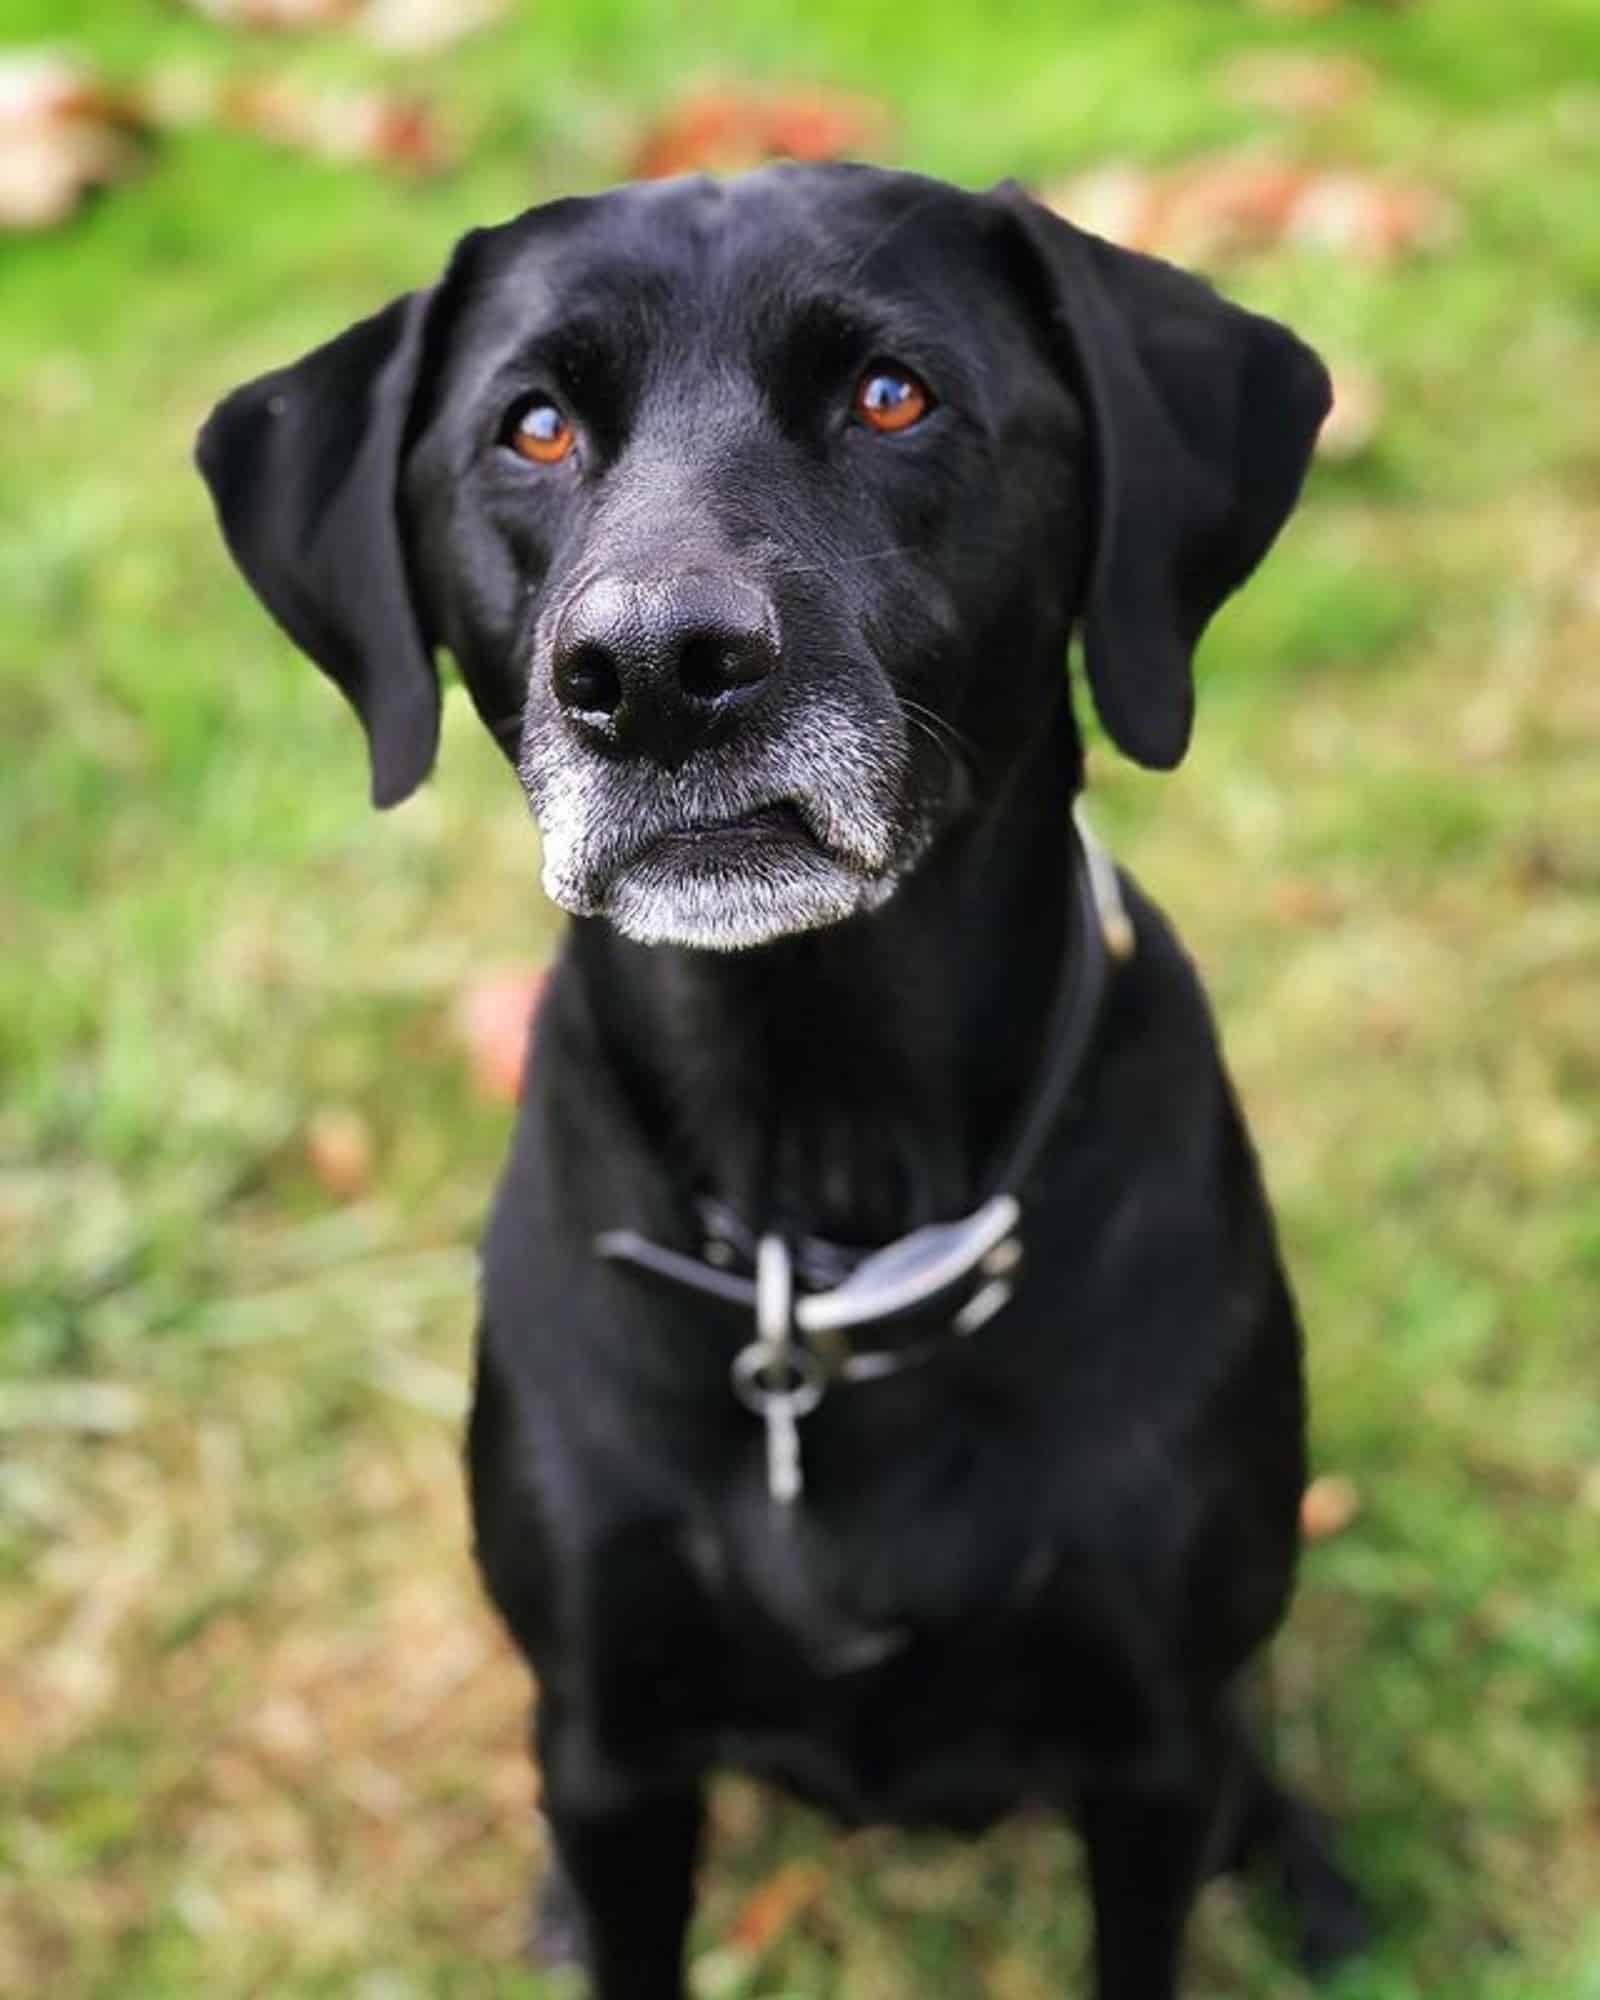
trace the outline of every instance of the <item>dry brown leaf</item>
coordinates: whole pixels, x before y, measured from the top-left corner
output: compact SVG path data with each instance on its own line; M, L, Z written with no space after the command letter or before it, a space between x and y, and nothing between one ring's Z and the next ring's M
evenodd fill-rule
M1289 117L1306 118L1325 116L1344 109L1369 93L1376 81L1376 74L1367 63L1350 56L1257 52L1237 57L1223 72L1224 92L1236 102Z
M45 52L0 58L0 229L22 230L49 227L70 218L90 192L126 178L141 165L143 122L136 105L82 65Z
M1253 154L1210 155L1160 173L1114 163L1085 174L1044 195L1048 204L1070 220L1129 247L1195 264L1212 265L1287 245L1327 250L1379 265L1449 243L1458 225L1454 205L1435 191L1353 170L1312 167Z
M492 25L509 11L509 0L368 0L360 20L361 33L374 45L397 52L419 53L441 48Z
M170 128L217 124L314 157L345 163L371 165L406 175L430 175L453 165L454 151L430 107L420 99L379 91L354 92L311 88L289 80L218 78L183 69L158 73L146 89L145 100L156 123Z
M492 23L506 12L510 0L185 0L191 8L219 24L248 31L300 32L351 28L379 47L413 54L442 47Z
M1413 1004L1402 998L1392 997L1371 1000L1360 1014L1360 1027L1366 1038L1386 1051L1402 1050L1411 1040L1417 1028Z
M1252 4L1257 12L1276 18L1293 19L1314 19L1329 15L1346 4L1346 0L1252 0Z
M358 11L360 0L185 0L190 9L221 25L255 31L300 31L342 24Z
M1325 928L1335 926L1344 916L1344 905L1340 898L1322 883L1309 878L1287 877L1279 880L1272 889L1272 908L1279 921L1294 928Z
M1317 453L1325 459L1344 463L1362 456L1375 442L1382 419L1382 395L1374 375L1349 363L1340 362L1330 367L1334 401L1317 439Z
M515 1102L519 1095L530 1024L544 986L543 971L506 971L473 981L460 993L454 1013L457 1032L467 1052L475 1084L483 1096L498 1102Z
M1352 1480L1341 1475L1325 1474L1314 1478L1305 1489L1301 1504L1301 1532L1307 1541L1323 1541L1342 1533L1357 1517L1361 1504L1359 1491Z
M728 1943L749 1956L760 1956L808 1910L819 1900L826 1883L826 1872L815 1863L795 1861L780 1868L746 1898L729 1928Z
M1276 18L1302 20L1321 18L1347 7L1351 0L1251 0L1257 12ZM1381 5L1391 10L1411 4L1411 0L1369 0L1369 4Z
M867 98L819 90L768 91L731 85L701 91L682 100L645 134L632 157L630 172L639 178L662 178L690 172L735 172L778 158L817 162L865 151L882 144L891 123L885 106Z
M336 1200L354 1200L366 1192L371 1185L377 1152L371 1127L359 1111L348 1107L329 1106L316 1111L308 1122L305 1135L305 1151L310 1170L321 1187Z

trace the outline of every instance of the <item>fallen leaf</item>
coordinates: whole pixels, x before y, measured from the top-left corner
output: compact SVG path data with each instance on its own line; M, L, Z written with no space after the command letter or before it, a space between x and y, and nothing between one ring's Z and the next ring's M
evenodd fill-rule
M511 0L369 0L361 15L360 27L364 37L378 47L398 52L417 53L441 48L486 28L507 14Z
M468 1055L474 1082L481 1095L498 1102L515 1102L519 1096L530 1025L544 986L543 971L508 971L476 979L462 991L455 1006L455 1027Z
M1352 56L1258 52L1237 57L1223 72L1224 90L1236 102L1289 117L1304 118L1325 116L1348 107L1370 92L1377 79L1370 65Z
M425 100L387 92L314 89L290 80L219 78L184 70L170 70L153 77L144 95L152 116L160 125L177 128L213 124L249 134L301 153L338 162L371 165L402 174L421 176L437 173L453 164L454 150Z
M1458 227L1455 207L1433 190L1351 170L1306 166L1253 154L1214 154L1160 173L1112 162L1044 194L1046 203L1077 224L1133 248L1194 264L1213 265L1287 245L1328 250L1376 265L1447 244Z
M1296 877L1280 879L1272 889L1272 905L1274 913L1280 922L1296 928L1325 928L1335 926L1344 916L1344 904L1330 889L1316 880Z
M1372 264L1391 263L1410 255L1446 248L1458 232L1459 220L1455 206L1435 191L1415 185L1397 183L1354 171L1307 173L1289 215L1288 236L1301 245L1345 253Z
M1304 1540L1321 1541L1338 1535L1351 1525L1359 1513L1361 1504L1359 1492L1353 1481L1341 1475L1325 1474L1314 1478L1305 1489L1301 1504L1301 1529Z
M185 0L190 9L221 25L253 31L302 31L344 24L359 10L359 0Z
M405 53L424 52L444 46L491 24L508 10L509 0L185 0L188 7L221 25L247 31L294 32L351 29L378 47Z
M66 221L92 191L128 178L142 164L144 124L137 104L83 66L46 52L0 58L0 229L42 229Z
M1365 454L1376 440L1382 419L1382 397L1376 378L1369 372L1342 361L1330 367L1334 400L1318 436L1316 450L1321 457L1338 462L1348 462Z
M1251 0L1257 13L1281 19L1307 20L1325 17L1351 6L1351 0ZM1382 7L1392 11L1412 4L1412 0L1367 0L1367 5Z
M638 178L662 178L690 172L734 172L782 158L818 162L872 149L886 138L890 121L885 107L867 98L817 90L775 92L731 85L704 90L682 100L647 132L634 154L629 171Z
M780 1868L747 1897L729 1928L728 1943L749 1956L760 1956L810 1908L818 1901L827 1881L825 1871L815 1863L795 1861Z
M1413 1009L1403 998L1373 999L1361 1012L1360 1027L1368 1039L1387 1051L1402 1049L1413 1037L1416 1026Z
M1345 4L1347 0L1251 0L1256 12L1275 18L1296 19L1315 19L1331 14Z
M360 1112L348 1107L326 1107L314 1113L306 1126L305 1147L308 1164L319 1185L332 1197L346 1202L366 1193L372 1179L376 1150L371 1128Z

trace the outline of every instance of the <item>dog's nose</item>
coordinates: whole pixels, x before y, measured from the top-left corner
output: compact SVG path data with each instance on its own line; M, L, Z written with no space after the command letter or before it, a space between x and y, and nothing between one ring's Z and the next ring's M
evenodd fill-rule
M757 700L780 665L775 610L763 592L737 579L698 572L644 579L606 576L589 583L565 609L555 634L550 678L557 701L572 719L600 731L620 748L660 755L681 754Z

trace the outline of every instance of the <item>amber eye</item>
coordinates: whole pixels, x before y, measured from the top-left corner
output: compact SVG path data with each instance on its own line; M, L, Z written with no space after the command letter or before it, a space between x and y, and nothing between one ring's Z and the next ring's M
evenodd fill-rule
M525 407L512 426L507 440L513 449L528 460L542 464L553 464L567 458L576 443L576 433L570 421L553 401L546 397L537 397Z
M906 430L919 421L931 407L932 398L920 380L908 370L892 364L876 364L866 370L857 386L853 401L854 412L867 426L881 433L891 433Z

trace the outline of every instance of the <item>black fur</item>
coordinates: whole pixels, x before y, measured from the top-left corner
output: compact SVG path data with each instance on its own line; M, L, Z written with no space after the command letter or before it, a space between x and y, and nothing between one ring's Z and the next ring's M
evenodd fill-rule
M707 1772L737 1764L857 1820L978 1826L1030 1800L1070 1812L1087 1838L1101 2000L1173 1995L1184 1919L1208 1871L1270 1860L1294 1904L1307 1964L1328 1964L1360 1940L1360 1912L1310 1813L1279 1791L1244 1738L1238 1687L1289 1601L1304 1464L1299 1336L1258 1175L1194 973L1158 912L1129 885L1138 949L1118 970L1081 1084L1024 1191L1027 1261L1012 1305L978 1336L893 1381L835 1388L803 1428L807 1495L787 1514L766 1495L760 1425L729 1394L728 1363L750 1331L594 1257L594 1232L624 1226L696 1252L696 1197L714 1193L754 1225L869 1245L968 1210L1033 1079L1069 933L1066 817L1082 764L1062 663L1075 624L1105 726L1141 762L1175 764L1190 734L1192 649L1219 602L1251 573L1291 509L1328 396L1322 367L1293 337L1173 269L1083 236L1009 188L977 197L909 176L842 167L636 189L548 207L463 242L442 282L220 406L200 448L231 548L272 611L357 705L385 804L425 775L437 732L429 647L449 646L480 710L520 765L551 841L568 836L573 923L542 1006L515 1143L488 1234L470 1470L478 1553L490 1592L538 1676L537 1738L559 1870L545 1895L547 1945L586 1956L600 2000L675 2000ZM555 696L550 666L620 593L658 636L685 574L759 601L780 665L737 704L654 651L610 708ZM921 424L880 437L850 413L864 369L910 366L934 396ZM579 438L562 464L530 465L507 444L531 395L555 399ZM800 828L763 832L741 815L755 767L797 776ZM694 921L734 951L634 942L605 917L619 879L634 881L633 934ZM748 901L746 933L717 934L722 889ZM659 838L642 857L625 849L641 814Z

